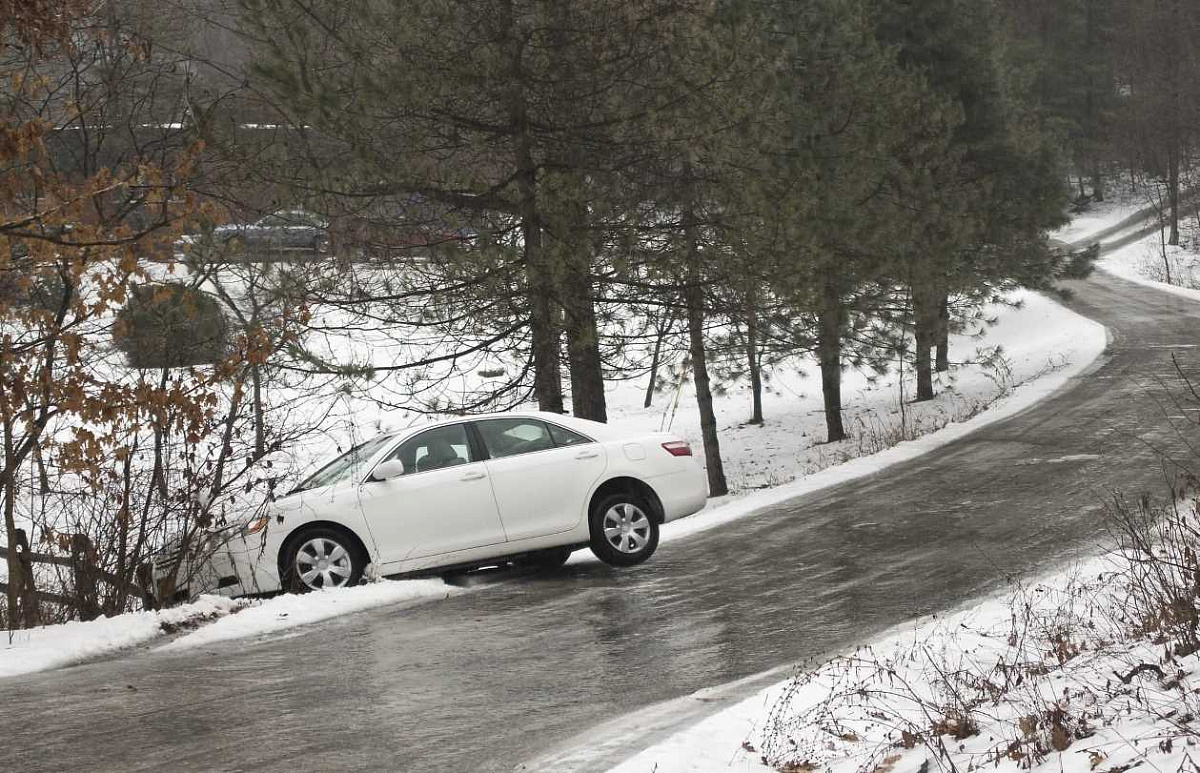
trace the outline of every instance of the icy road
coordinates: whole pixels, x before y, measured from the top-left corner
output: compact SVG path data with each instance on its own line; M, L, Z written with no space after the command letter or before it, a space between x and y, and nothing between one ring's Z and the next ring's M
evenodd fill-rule
M788 502L757 516L672 543L637 571L617 571L589 562L550 576L521 579L416 608L358 614L292 636L253 644L235 642L182 653L150 654L4 681L0 725L0 768L24 771L350 769L405 771L497 771L522 765L549 770L603 769L695 713L752 691L755 680L696 699L682 696L844 647L915 615L953 606L1018 575L1094 549L1102 537L1101 505L1114 486L1132 493L1164 493L1164 468L1153 447L1177 448L1184 414L1170 402L1161 382L1173 380L1172 352L1197 376L1200 303L1100 274L1073 287L1072 308L1109 326L1113 344L1094 369L1057 397L921 458L872 477Z

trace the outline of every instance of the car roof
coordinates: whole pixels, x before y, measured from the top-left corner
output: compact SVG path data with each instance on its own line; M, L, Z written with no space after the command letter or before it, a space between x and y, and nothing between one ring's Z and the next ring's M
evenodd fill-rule
M568 415L541 411L523 411L496 412L455 416L449 416L424 424L414 425L405 429L387 433L398 439L410 437L424 430L447 424L469 421L476 421L492 419L535 418L557 424L574 430L597 440L609 440L627 437L631 434L628 430L623 431L605 424Z

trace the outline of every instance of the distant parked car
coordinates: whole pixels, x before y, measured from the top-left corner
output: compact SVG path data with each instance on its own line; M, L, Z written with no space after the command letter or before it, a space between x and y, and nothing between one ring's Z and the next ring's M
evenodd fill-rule
M328 221L315 214L302 209L286 209L267 215L249 224L226 224L213 229L213 239L219 244L226 244L249 253L309 252L320 254L328 253L330 249L330 225Z
M707 500L706 476L687 442L673 435L632 432L557 414L529 413L464 417L374 438L347 451L318 470L213 554L207 574L228 595L341 587L358 583L370 563L382 575L441 572L515 561L546 567L560 566L576 548L589 547L602 560L614 566L631 566L649 559L658 545L660 524L700 511Z

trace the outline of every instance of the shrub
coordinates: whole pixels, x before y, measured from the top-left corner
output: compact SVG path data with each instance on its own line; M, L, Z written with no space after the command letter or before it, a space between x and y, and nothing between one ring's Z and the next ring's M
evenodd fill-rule
M215 300L195 288L178 283L144 284L134 288L124 308L120 311L113 333L114 343L126 355L129 366L141 369L182 367L214 363L225 354L228 344L228 322Z
M0 304L23 309L38 309L54 314L62 304L66 288L61 277L55 273L50 271L32 275L16 267L0 268Z

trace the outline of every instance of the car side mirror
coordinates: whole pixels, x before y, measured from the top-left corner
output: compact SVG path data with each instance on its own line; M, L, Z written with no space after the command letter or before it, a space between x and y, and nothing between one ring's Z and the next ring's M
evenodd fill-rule
M397 459L391 459L383 462L376 466L371 475L371 479L375 481L386 481L401 476L405 474L405 468L403 462Z

